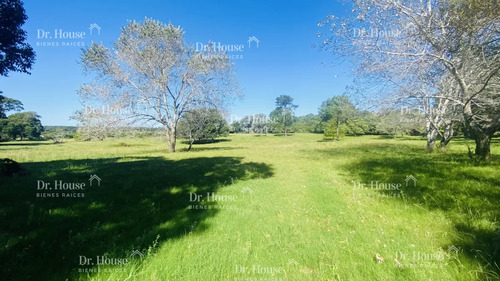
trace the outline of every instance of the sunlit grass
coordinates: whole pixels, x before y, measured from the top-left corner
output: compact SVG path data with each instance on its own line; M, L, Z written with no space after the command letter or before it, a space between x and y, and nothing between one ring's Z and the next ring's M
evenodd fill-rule
M185 152L186 145L179 142L177 154L168 154L164 143L156 138L107 140L102 142L28 143L21 145L0 145L2 155L22 163L29 170L27 175L6 179L1 185L1 207L9 219L2 221L0 239L5 246L0 253L3 260L15 254L20 256L7 264L6 276L38 277L42 280L88 279L99 280L479 280L499 278L494 263L498 258L498 222L500 195L499 142L493 143L493 161L486 165L469 161L464 139L452 142L448 152L425 153L425 140L418 138L388 139L375 136L350 137L337 141L324 142L321 135L297 134L289 137L275 136L234 135L221 142L194 146L193 151ZM101 189L90 189L84 199L34 199L37 179L52 180L56 178L86 180L92 172L103 178ZM100 273L78 273L80 255L130 259L128 265L104 266ZM236 198L227 202L205 202L201 204L231 207L227 209L189 209L191 192L202 196L214 192L220 198ZM402 184L397 191L355 190L354 182L369 184L373 182ZM28 260L43 259L23 266L16 263L21 257ZM145 254L142 259L129 257L133 249ZM406 186L407 175L415 176L417 183Z

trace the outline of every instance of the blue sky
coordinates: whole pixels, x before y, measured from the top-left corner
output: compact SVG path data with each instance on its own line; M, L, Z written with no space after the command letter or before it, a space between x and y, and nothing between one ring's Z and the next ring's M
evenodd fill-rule
M92 40L101 41L108 46L117 39L121 28L130 19L142 20L147 17L181 26L185 30L185 41L192 44L199 42L206 43L210 40L224 44L245 44L244 52L231 53L240 57L234 60L237 76L244 98L229 108L233 118L260 113L268 114L273 110L276 97L285 94L292 96L299 106L295 112L299 116L317 112L321 102L332 96L341 94L352 81L348 65L333 67L328 66L332 59L331 55L311 46L322 43L315 33L321 29L316 24L330 14L341 15L349 8L336 0L296 1L235 0L225 1L84 1L25 0L24 5L29 19L23 27L28 33L28 41L36 51L36 61L30 75L10 72L9 77L0 77L0 89L5 96L21 100L26 111L35 111L42 116L43 125L76 125L75 121L68 119L73 112L82 107L76 89L89 78L83 75L79 60L82 46L88 46ZM86 33L83 39L67 39L55 38L54 31ZM249 48L247 40L254 35L260 42L258 47L254 41ZM94 29L91 36L89 28L93 22L101 28L100 32ZM51 38L41 38L44 31L50 33ZM69 43L81 46L62 46Z

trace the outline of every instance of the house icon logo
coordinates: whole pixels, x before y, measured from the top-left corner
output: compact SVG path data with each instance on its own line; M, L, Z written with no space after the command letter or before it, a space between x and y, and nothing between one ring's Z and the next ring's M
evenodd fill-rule
M457 254L459 253L459 249L453 245L452 245L448 247L447 251L450 255L452 253Z
M257 48L259 48L259 45L260 41L254 36L250 36L252 37L249 37L248 44L249 44L249 48L251 47L251 43L253 42L257 42L256 43Z
M299 266L299 264L296 260L292 259L289 259L287 265L288 269L291 265L295 266Z
M136 250L134 250L130 256L132 257L130 258L134 258L139 257L141 260L144 256L140 251Z
M413 181L413 186L416 187L416 185L417 179L411 175L407 176L405 180L406 186L407 188L409 184L409 181Z
M98 186L100 186L101 179L95 174L93 175L91 175L89 179L90 186L92 186L94 180L98 180L97 181Z
M90 34L91 36L94 29L98 30L97 31L97 34L100 35L100 29L101 31L100 25L99 27L96 23L92 23L94 24L91 24L89 28L90 32Z
M243 189L242 187L241 193L246 193L248 192L252 197L253 195L253 190L248 187L244 187Z

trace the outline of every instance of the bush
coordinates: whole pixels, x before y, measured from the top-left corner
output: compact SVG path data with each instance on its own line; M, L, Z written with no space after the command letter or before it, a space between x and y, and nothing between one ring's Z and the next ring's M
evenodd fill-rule
M0 159L0 175L5 176L12 176L13 174L17 174L22 173L23 169L20 164L13 160L8 158L3 158L5 159Z

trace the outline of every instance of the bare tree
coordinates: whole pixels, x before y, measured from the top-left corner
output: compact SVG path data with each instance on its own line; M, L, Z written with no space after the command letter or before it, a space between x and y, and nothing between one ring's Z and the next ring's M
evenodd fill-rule
M430 107L436 101L450 100L439 108L444 109L454 105L460 105L466 127L470 136L476 140L476 155L488 159L490 154L489 142L494 132L500 129L498 118L488 118L479 114L493 113L478 110L474 111L475 101L487 99L499 106L500 102L493 91L488 91L500 69L499 46L500 23L498 19L500 12L497 2L492 0L480 1L412 0L407 1L389 0L355 0L354 7L355 19L338 19L331 15L322 25L329 25L333 35L324 41L325 46L341 56L354 56L358 62L360 73L374 77L388 88L387 92L398 93L397 88L407 88L401 93L418 92L419 88L413 87L419 83L408 82L416 71L431 76L435 75L439 80L451 77L453 90L440 91L434 81L425 93L431 100ZM441 118L437 118L428 126L440 127Z
M82 119L97 117L101 120L108 119L105 123L109 125L126 124L160 124L165 130L169 151L174 153L176 144L178 123L184 113L194 109L206 106L222 108L229 103L238 92L234 77L232 65L226 54L217 49L214 43L200 52L195 51L194 47L185 43L183 37L184 33L181 28L147 18L141 23L132 20L124 27L113 49L94 43L82 53L82 63L85 71L94 74L92 81L81 86L79 93L85 107L112 108L112 110L96 113L91 110L78 112Z

